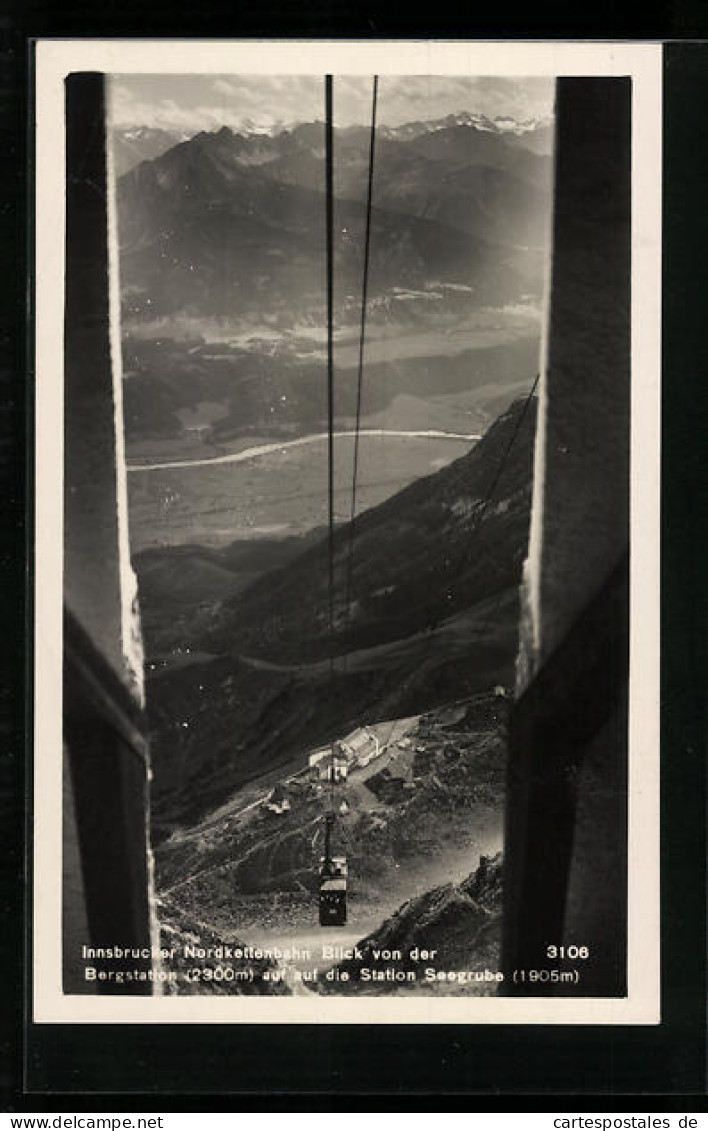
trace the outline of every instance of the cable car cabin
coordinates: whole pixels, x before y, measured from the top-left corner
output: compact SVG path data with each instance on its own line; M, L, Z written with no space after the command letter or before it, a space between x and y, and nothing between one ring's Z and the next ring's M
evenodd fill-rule
M320 859L319 906L319 920L320 926L344 926L346 922L347 866L346 857L340 856Z
M321 879L319 893L319 920L320 926L344 926L346 922L346 879L342 877Z

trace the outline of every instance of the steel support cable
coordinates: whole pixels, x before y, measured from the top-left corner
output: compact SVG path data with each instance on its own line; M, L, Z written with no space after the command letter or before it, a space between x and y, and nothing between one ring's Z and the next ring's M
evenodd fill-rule
M540 378L540 371L535 377L530 390L527 395L512 434L508 442L491 483L484 503L480 509L478 518L472 531L471 536L475 533L490 505L495 492L501 480L505 467L515 443L520 433L536 391ZM502 600L507 590L502 589L496 596L495 603L490 613L482 619L479 629L480 634L486 629L497 614ZM469 559L469 552L463 555L460 574Z
M330 649L330 665L333 671L334 661L334 542L335 526L334 503L334 367L333 344L333 278L334 274L333 251L333 226L334 222L333 191L333 103L332 76L325 76L325 141L326 257L327 353L327 410L328 432L328 594Z
M372 111L370 133L365 235L362 282L359 349L358 360L356 410L349 534L346 576L345 604L348 626L351 620L352 586L353 571L359 454L364 358L370 255L370 247L375 151L377 105L378 97L378 74L373 77L372 100Z
M537 388L540 378L540 371L535 377L526 398L511 436L496 467L488 488L483 496L477 517L469 533L469 539L473 538L491 504L493 498L501 479L515 443L519 435ZM458 559L459 565L455 572L458 580L470 558L470 549L469 541L467 550L463 550ZM440 622L439 618L435 618L431 623L431 628L436 628ZM454 585L456 579L452 578L448 585Z
M530 390L526 398L515 427L498 466L497 472L490 486L487 496L485 507L490 505L492 497L498 486L506 463L510 455L514 444L517 439L534 396L540 379L540 373L537 373L535 377Z
M334 273L334 203L333 156L333 75L325 75L325 186L326 208L326 265L327 345L327 409L328 431L328 616L330 691L334 690L335 626L335 548L334 473L334 347L333 337L334 299L333 287ZM335 742L330 743L330 811L335 814Z
M329 593L330 673L334 677L335 635L334 598L335 594L334 445L333 277L334 273L333 252L333 113L332 76L328 74L325 78L325 158L326 180L327 278L327 370L328 392L328 463ZM365 236L357 384L356 414L345 598L347 624L351 622L351 607L358 465L369 270L378 88L378 76L374 76L373 83ZM488 509L526 416L541 376L537 373L515 427L488 489L474 533L484 512ZM332 742L331 751L330 795L331 811L335 812L334 786L335 782L335 746Z
M500 460L479 512L479 516L471 533L475 533L490 505L501 480L505 467L523 425L540 380L540 373L537 373L527 395L513 431ZM464 554L462 561L463 567L467 562L469 554Z
M505 463L520 432L540 380L540 372L537 373L518 420L504 455L502 463ZM507 590L502 589L498 592L494 605L486 617L482 617L478 630L481 636L494 621L499 611L503 599ZM500 481L502 467L494 481L494 490Z

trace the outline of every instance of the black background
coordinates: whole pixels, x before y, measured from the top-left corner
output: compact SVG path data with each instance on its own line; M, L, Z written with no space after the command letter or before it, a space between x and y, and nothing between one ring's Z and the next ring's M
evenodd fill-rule
M708 34L705 5L650 2L625 13L609 0L584 5L536 4L512 15L500 5L400 9L343 0L338 3L163 3L149 6L132 0L117 7L83 3L0 7L2 85L0 227L3 268L0 274L0 464L3 474L0 537L1 828L7 836L0 855L0 971L3 977L0 1083L4 1111L205 1111L215 1093L234 1109L257 1093L270 1110L291 1110L316 1094L319 1110L351 1109L359 1102L394 1103L399 1110L427 1095L491 1110L517 1106L543 1110L696 1111L705 1110L705 761L707 517L708 387L708 43L672 42L665 48L664 133L664 192L662 714L662 876L663 1022L653 1027L100 1025L33 1026L26 1009L29 982L25 951L30 918L23 833L29 824L31 669L31 536L32 522L32 366L28 311L31 235L30 79L32 37L148 36L229 37L675 39Z

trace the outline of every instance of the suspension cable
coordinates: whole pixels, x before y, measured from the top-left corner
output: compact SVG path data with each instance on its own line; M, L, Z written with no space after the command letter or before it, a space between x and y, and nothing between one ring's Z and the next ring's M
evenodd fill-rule
M512 433L490 480L489 487L482 497L482 502L477 513L477 517L469 533L467 549L463 549L458 559L458 565L455 571L459 580L468 563L473 547L469 541L475 534L490 506L495 493L499 485L512 450L521 430L536 392L540 379L540 372L537 372L525 399ZM437 627L439 623L439 618L435 617L430 627ZM449 584L455 584L453 579Z
M530 389L528 393L512 434L498 466L497 471L490 485L487 495L486 507L488 507L491 502L492 497L498 486L506 464L511 452L513 446L519 434L536 391L540 378L540 373L537 373Z
M372 102L372 110L370 134L365 236L361 300L360 332L358 361L356 409L349 533L346 580L345 604L348 626L351 620L352 588L357 493L363 376L370 252L370 247L374 170L377 107L378 93L378 74L373 77Z
M331 75L325 75L325 163L326 183L325 188L326 206L327 340L327 408L328 430L328 554L329 561L328 590L330 650L330 666L333 671L334 664L334 563L335 557L334 544L335 524L334 501L334 366L333 343L333 278L334 274L333 245L333 80Z
M335 671L335 506L334 483L334 335L333 331L334 309L334 197L333 158L333 75L325 75L325 185L326 207L326 264L327 280L326 293L327 315L327 407L328 429L328 613L330 690L333 690ZM330 744L330 812L335 813L335 739Z
M534 381L525 401L514 430L506 449L497 475L494 481L492 490L496 489L501 478L503 467L520 432L539 383L541 374L537 372ZM507 590L502 589L497 594L492 608L488 611L486 616L482 616L478 629L479 633L482 637L490 625L495 621L505 594ZM489 498L491 499L491 492Z
M490 482L490 484L478 513L478 518L471 533L475 533L478 526L481 522L484 515L488 510L499 484L514 445L520 433L531 404L535 395L540 378L540 372L537 372L520 412L513 431ZM469 554L463 554L462 566L468 563Z

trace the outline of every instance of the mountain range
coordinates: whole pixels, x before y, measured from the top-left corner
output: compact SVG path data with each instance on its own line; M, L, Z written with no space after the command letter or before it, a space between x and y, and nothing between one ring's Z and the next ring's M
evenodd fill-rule
M322 308L324 288L324 132L321 123L306 123L273 136L235 133L226 126L215 132L201 132L129 170L117 180L124 314L129 321L181 312L200 317L289 308L293 325L305 311ZM395 286L419 286L438 278L474 287L478 303L503 303L540 288L539 259L546 237L550 168L549 156L534 151L527 134L493 131L470 124L444 125L408 136L379 136L376 155L371 245L371 295ZM368 131L361 126L335 132L336 268L340 301L359 283L365 217L365 185L368 167Z
M379 132L382 137L398 140L411 140L424 134L453 126L464 126L501 135L516 135L527 147L539 152L550 153L552 143L551 126L547 120L535 118L520 120L509 117L497 117L492 119L485 115L463 111L438 119L428 121L416 120L396 126L380 125ZM142 125L113 127L112 134L116 172L120 176L145 160L152 160L176 144L187 140L197 132ZM273 137L293 130L297 124L291 125L286 132L281 126L270 128L257 127L253 122L245 121L237 132L243 135ZM349 127L354 131L361 127Z
M133 127L115 127L111 133L114 168L116 176L121 176L143 161L154 159L179 142L186 141L191 136L190 132L146 126L135 126Z
M118 178L127 450L149 457L167 440L190 449L252 435L288 438L319 430L326 415L324 329L326 323L324 145L323 123L309 122L273 133L237 133L227 127L181 139L169 132L137 129L122 133L120 145L144 147L148 156ZM519 356L536 353L550 206L550 127L544 123L494 123L477 115L464 114L379 130L375 155L364 412L378 418L412 394L410 420L418 419L428 398L483 385L490 371L489 412L475 391L464 409L493 419ZM335 353L338 421L346 428L354 412L370 131L355 126L335 131ZM406 415L388 427L412 427ZM452 431L458 403L448 411Z

